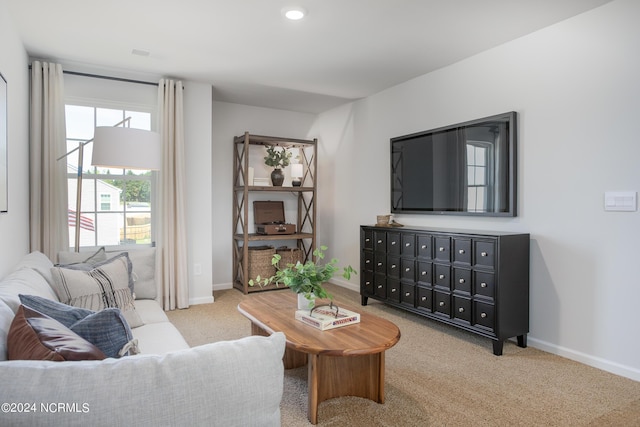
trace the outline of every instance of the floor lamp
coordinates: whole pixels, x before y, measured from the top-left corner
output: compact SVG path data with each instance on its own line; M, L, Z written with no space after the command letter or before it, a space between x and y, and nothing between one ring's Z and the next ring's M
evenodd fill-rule
M65 158L74 152L78 150L78 165L75 222L75 251L79 252L80 242L81 202L84 146L92 142L94 143L91 165L96 166L131 169L156 170L160 169L161 163L160 137L158 133L127 127L120 127L120 125L130 124L131 117L129 117L111 127L96 127L93 139L80 143L78 147L61 156L58 160Z

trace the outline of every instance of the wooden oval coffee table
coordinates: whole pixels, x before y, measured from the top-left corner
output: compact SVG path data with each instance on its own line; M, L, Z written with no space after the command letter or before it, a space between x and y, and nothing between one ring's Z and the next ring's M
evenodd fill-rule
M384 391L385 351L397 343L401 335L397 326L391 322L357 308L346 306L344 308L360 313L362 317L360 323L329 330L322 331L294 319L297 303L297 296L292 292L284 290L251 295L238 305L238 310L252 322L252 335L269 335L275 332L283 332L287 339L285 354L283 359L286 370L308 364L308 419L313 424L317 423L319 403L332 398L343 396L354 396L366 398L384 404Z

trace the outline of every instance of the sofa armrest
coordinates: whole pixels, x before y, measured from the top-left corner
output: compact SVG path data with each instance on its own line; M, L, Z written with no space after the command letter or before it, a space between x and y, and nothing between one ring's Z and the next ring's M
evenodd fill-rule
M0 362L0 403L12 405L15 412L0 412L0 425L25 426L68 425L125 425L148 426L168 425L255 426L279 426L284 373L282 360L286 340L282 333L276 333L268 337L254 336L232 341L214 343L162 355L143 355L99 361L66 362L14 361Z

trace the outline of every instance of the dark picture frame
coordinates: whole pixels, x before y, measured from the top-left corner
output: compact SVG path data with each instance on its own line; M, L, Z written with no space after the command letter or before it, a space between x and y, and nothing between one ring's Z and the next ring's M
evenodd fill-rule
M8 212L8 130L8 108L7 81L0 72L0 212Z

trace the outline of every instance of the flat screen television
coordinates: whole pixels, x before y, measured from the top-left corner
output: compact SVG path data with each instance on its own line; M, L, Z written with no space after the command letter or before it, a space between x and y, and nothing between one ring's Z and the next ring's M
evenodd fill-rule
M403 136L391 138L391 213L470 215L477 216L517 216L517 112L508 112L497 115Z

